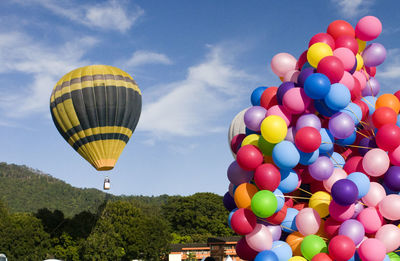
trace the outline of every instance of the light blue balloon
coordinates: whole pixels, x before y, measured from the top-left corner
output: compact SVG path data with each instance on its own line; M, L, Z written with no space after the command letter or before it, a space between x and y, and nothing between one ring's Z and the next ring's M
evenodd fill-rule
M328 152L333 151L334 145L335 140L333 136L328 129L324 128L321 128L320 132L321 136L321 144L319 148L319 150L320 154L324 154Z
M233 215L238 209L239 208L237 208L233 209L229 214L228 219L228 224L231 229L232 229L231 224L231 219Z
M359 124L359 123L362 118L362 111L360 107L356 104L354 103L350 103L343 109L339 111L347 114L352 118L355 123L355 125Z
M369 115L372 115L374 113L375 109L375 105L377 98L372 96L365 96L367 97L362 97L361 100L362 101L368 106L369 110Z
M273 192L276 198L278 203L277 207L277 211L276 209L275 213L279 211L283 208L285 201L284 194L280 191L282 190L277 189Z
M334 165L335 168L343 168L344 164L345 164L345 160L339 153L335 152L333 152L330 157L330 159Z
M400 126L400 114L397 116L397 120L396 124L399 128Z
M281 175L281 181L278 187L278 189L282 191L284 193L289 193L295 190L298 184L299 180L297 173L292 169L281 169L280 173Z
M363 173L359 172L352 172L354 173L350 173L347 177L347 179L353 181L357 187L359 192L358 197L359 199L365 196L368 192L370 188L370 181L368 177Z
M391 261L390 257L386 254L384 260L382 261Z
M328 93L325 97L324 100L327 106L332 109L335 110L340 110L345 108L351 101L351 95L349 89L344 85L340 83L336 83L332 84L330 89Z
M296 217L299 212L297 209L291 208L287 208L287 212L285 217L281 224L283 232L284 231L290 233L298 231L295 220Z
M280 261L280 260L277 255L273 251L269 250L265 250L260 252L259 252L255 258L254 261Z
M309 165L315 162L319 156L319 151L318 149L314 151L315 152L307 153L303 152L299 150L300 156L300 164L305 165Z
M275 253L279 260L280 261L286 261L290 259L293 255L292 250L288 243L278 240L279 241L274 241L272 244L271 251Z
M284 169L289 169L293 168L298 164L300 159L300 155L296 147L293 143L289 141L284 140L279 143L273 148L272 157L274 162L279 168Z
M355 131L348 137L344 139L340 139L336 140L336 143L343 146L354 144L355 141L357 136L356 129L355 127Z

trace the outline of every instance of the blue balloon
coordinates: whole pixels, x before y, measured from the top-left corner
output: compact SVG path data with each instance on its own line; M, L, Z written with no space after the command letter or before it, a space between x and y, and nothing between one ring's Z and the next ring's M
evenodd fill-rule
M304 84L304 88L305 92L310 98L315 99L322 99L328 94L331 87L331 84L329 78L323 74L319 73L314 73L307 78Z
M334 167L339 168L343 168L344 164L345 164L345 160L339 153L335 152L333 152L330 157L329 157L332 162L334 165Z
M314 151L315 152L307 153L303 152L299 150L300 156L300 164L305 165L309 165L315 162L319 156L319 151L318 149Z
M338 112L334 110L333 110L327 106L324 100L314 100L314 106L317 111L324 116L329 117Z
M268 87L262 86L260 87L256 87L258 88L254 89L251 95L251 104L254 106L260 106L260 101L262 94Z
M301 69L302 70L303 70L307 68L311 68L315 69L307 62L305 62Z
M277 211L276 209L275 213L279 211L283 208L285 201L284 194L280 191L282 190L277 189L273 192L276 198L278 203L277 207Z
M386 254L384 260L382 261L391 261L390 257Z
M350 103L343 109L339 111L347 114L352 118L355 123L355 125L359 124L359 123L362 118L362 111L360 107L356 104L354 103Z
M397 116L397 120L396 124L399 128L400 126L400 114Z
M282 191L284 193L289 193L295 190L298 184L299 180L297 173L292 169L281 169L280 173L281 175L281 181L278 187L278 189Z
M280 261L286 261L290 259L293 255L292 250L288 243L278 240L279 241L274 241L272 244L271 251L275 253L279 260Z
M270 250L265 250L260 252L259 252L255 258L254 261L280 261L275 253Z
M333 136L328 129L324 128L321 128L320 132L321 136L321 144L319 148L320 155L321 154L330 153L334 148L334 144L335 140Z
M345 108L351 101L351 95L349 89L344 85L340 83L335 83L333 84L332 84L330 89L328 93L325 97L324 100L327 106L332 109L337 111Z
M256 134L261 135L261 132L254 131L246 127L245 130L245 134L247 135Z
M377 98L372 96L365 96L367 97L362 97L361 100L368 106L369 110L369 115L372 115L374 113L375 109L375 105Z
M237 208L233 209L229 214L228 219L228 224L231 229L232 229L231 224L231 219L233 215L238 209L239 208Z
M298 231L295 220L296 217L299 212L297 209L291 208L287 208L287 212L285 217L281 224L282 230L286 232L290 233Z
M358 191L358 199L359 199L365 196L368 192L370 188L370 181L368 177L363 173L359 172L353 172L347 176L347 179L353 181L357 187Z
M355 127L355 131L348 137L344 139L340 139L336 140L336 143L343 146L354 144L355 141L357 136L356 129Z
M279 168L284 169L289 169L293 168L298 164L300 159L300 155L296 147L293 143L289 141L284 140L274 146L272 153L272 157L274 162Z

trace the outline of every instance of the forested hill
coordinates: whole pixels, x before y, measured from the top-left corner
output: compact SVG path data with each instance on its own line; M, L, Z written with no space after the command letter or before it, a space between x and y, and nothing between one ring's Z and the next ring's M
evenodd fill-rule
M165 202L168 196L152 197L138 196L120 197L105 193L96 189L84 189L76 188L62 181L40 171L24 166L12 164L0 163L0 200L8 205L8 209L12 212L35 212L39 209L44 208L51 210L61 210L68 218L86 210L95 213L100 205L107 200L114 201L120 199L129 200L133 200L147 204L161 204Z

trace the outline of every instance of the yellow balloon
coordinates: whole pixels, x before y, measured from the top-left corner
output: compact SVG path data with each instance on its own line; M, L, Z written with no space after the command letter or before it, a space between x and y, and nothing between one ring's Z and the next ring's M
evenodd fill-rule
M330 46L327 44L320 42L318 42L312 45L311 45L307 52L307 59L310 65L314 67L316 69L320 60L327 56L332 56L333 54L333 52Z
M287 260L290 261L306 261L308 260L301 256L294 256L289 259Z
M358 45L359 49L358 47L358 53L360 53L365 49L366 45L366 41L363 41L357 38L356 38Z
M262 137L267 141L274 144L278 143L283 140L286 136L287 132L287 126L285 121L282 117L275 115L270 115L263 120L260 128Z
M317 211L321 218L323 218L329 215L329 205L332 199L331 195L329 193L322 191L318 191L312 195L309 201L309 206Z
M358 53L356 55L357 64L356 71L358 71L363 68L364 64L362 56Z
M243 140L241 144L242 147L246 145L253 145L257 147L258 147L258 143L260 136L261 135L256 134L252 134L247 136L243 139Z

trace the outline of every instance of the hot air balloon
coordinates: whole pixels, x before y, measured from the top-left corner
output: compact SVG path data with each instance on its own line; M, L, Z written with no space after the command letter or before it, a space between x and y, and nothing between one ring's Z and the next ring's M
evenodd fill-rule
M50 107L52 118L57 129L65 140L84 158L95 168L100 171L113 169L121 153L136 127L141 113L141 92L133 78L127 73L115 67L104 65L90 65L73 70L62 77L55 86L52 92L50 100Z
M246 108L238 113L234 118L231 123L228 132L228 143L231 148L232 144L232 140L236 135L241 134L245 134L246 132L246 126L244 122L244 115L248 108ZM232 150L232 154L234 158L236 158L235 154Z

